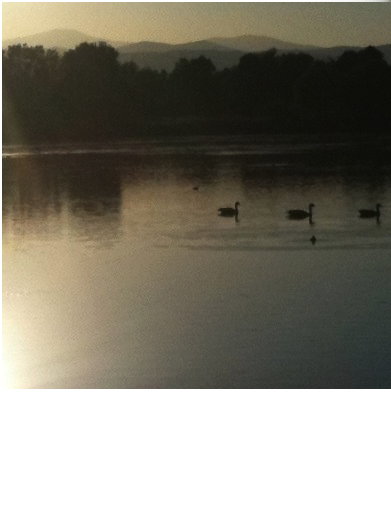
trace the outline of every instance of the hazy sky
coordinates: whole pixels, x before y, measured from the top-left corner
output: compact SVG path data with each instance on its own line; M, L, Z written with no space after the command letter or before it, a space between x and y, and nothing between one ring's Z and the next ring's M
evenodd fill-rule
M385 44L391 42L391 2L322 3L236 2L205 2L201 3L179 2L126 2L122 3L112 2L2 2L2 40L23 36L58 28L75 29L97 38L130 42L146 40L173 43L178 43L218 36L234 36L246 34L264 35L298 43L309 43L320 46Z

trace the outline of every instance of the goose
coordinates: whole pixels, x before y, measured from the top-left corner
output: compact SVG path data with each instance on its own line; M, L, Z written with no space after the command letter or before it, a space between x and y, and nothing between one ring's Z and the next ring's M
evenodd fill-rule
M236 203L235 201L235 208L228 207L222 208L220 208L216 211L220 212L220 216L235 216L237 217L239 212L238 210L238 206L241 204L237 201Z
M309 204L309 211L301 210L297 209L291 210L288 211L288 217L291 219L303 219L308 217L312 218L312 209L315 205L313 203Z
M382 205L378 203L377 205L376 203L376 210L368 209L360 209L359 212L361 218L365 218L380 217L380 210L379 210Z

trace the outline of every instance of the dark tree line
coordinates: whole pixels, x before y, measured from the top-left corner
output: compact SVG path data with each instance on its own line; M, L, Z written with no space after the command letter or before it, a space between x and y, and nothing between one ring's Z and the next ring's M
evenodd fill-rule
M244 55L237 66L219 72L210 60L202 56L193 60L180 59L171 73L138 68L134 62L119 64L117 51L108 45L84 43L60 56L55 50L17 45L3 51L3 142L55 140L106 139L132 136L198 132L205 133L250 132L297 132L316 131L335 132L346 131L383 132L391 130L391 69L379 51L372 47L357 52L347 51L337 60L319 61L304 53L278 55L275 49L262 53Z

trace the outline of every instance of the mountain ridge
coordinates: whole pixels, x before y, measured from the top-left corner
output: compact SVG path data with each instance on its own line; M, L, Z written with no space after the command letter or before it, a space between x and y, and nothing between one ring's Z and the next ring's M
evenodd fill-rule
M310 44L307 45L289 42L266 36L252 35L245 35L230 37L213 37L205 39L173 44L169 43L153 42L148 41L136 42L116 41L106 38L92 36L72 29L52 29L52 30L10 39L3 40L2 47L6 46L25 43L28 45L40 45L52 47L64 47L71 48L83 42L89 43L103 41L117 48L124 47L139 47L143 45L148 46L152 44L166 50L170 48L177 49L184 47L188 48L193 46L198 47L202 44L212 44L222 47L249 52L249 50L256 52L258 46L261 51L266 47L270 48L271 46L275 45L281 48L286 48L317 47Z
M310 44L303 44L295 43L267 36L259 36L249 34L251 35L244 35L233 37L219 37L211 38L208 40L244 52L255 52L265 50L265 47L270 48L274 47L286 50L286 49L317 48L317 47Z
M347 45L343 46L321 47L310 44L296 43L281 40L267 36L251 35L245 35L230 37L218 37L175 44L151 41L129 42L109 40L104 38L96 37L71 29L54 29L52 30L13 39L7 39L2 42L2 47L5 48L11 45L24 44L31 46L41 45L46 48L52 48L63 51L73 48L83 42L91 43L105 42L117 49L120 62L133 61L140 67L161 70L172 70L178 60L182 58L191 59L196 58L201 54L212 60L216 67L220 69L237 65L241 56L247 53L263 52L275 47L279 53L286 52L304 52L311 55L317 59L336 59L346 50L359 50L365 47ZM391 44L373 46L382 51L385 58L391 65Z
M91 43L102 41L104 41L115 47L126 45L126 42L116 41L89 35L73 29L53 29L51 30L15 38L3 40L2 45L3 48L10 45L25 44L32 46L40 45L51 48L72 48L84 42Z

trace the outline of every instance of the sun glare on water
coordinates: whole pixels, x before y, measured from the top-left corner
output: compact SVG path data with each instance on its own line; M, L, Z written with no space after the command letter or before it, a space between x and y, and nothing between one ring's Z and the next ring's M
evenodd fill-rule
M3 355L0 363L1 365L1 388L4 389L8 389L13 388L12 381L13 383L12 372L12 371L8 363L5 361Z

